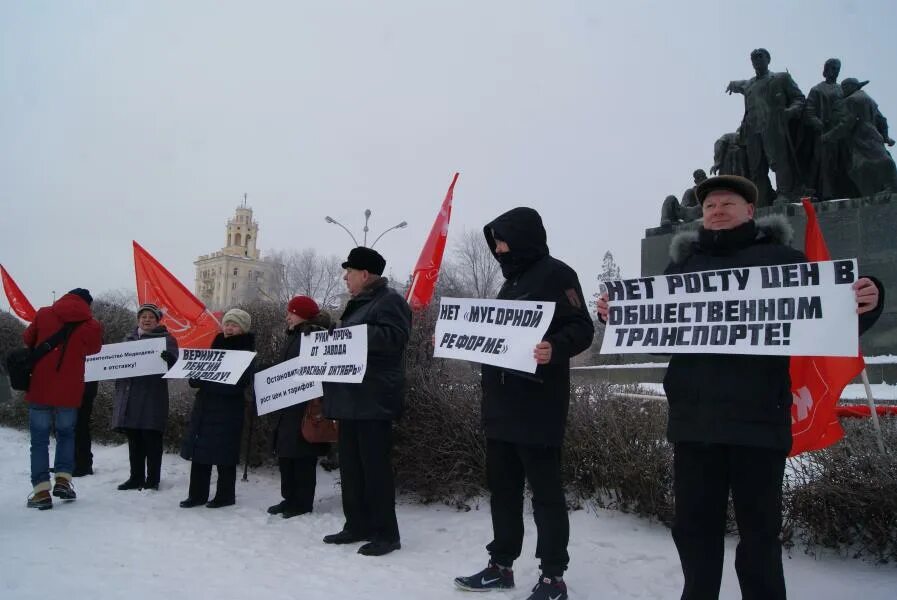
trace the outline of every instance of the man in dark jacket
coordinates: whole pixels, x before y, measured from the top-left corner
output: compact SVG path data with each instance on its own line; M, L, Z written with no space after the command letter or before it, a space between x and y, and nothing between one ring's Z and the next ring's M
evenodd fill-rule
M74 467L74 433L78 410L84 393L84 369L86 357L100 351L102 343L102 326L94 319L90 307L93 299L87 289L76 288L63 296L51 306L39 309L34 320L23 333L25 345L34 349L61 331L65 332L62 341L34 365L30 386L25 398L28 403L31 439L31 479L33 490L26 505L43 510L52 508L50 485L48 445L51 426L55 427L57 444L54 465L55 481L51 494L65 500L75 500L76 494L71 480Z
M525 480L529 480L538 536L536 557L541 559L541 576L529 600L567 599L563 574L568 564L569 521L561 479L561 454L570 394L569 359L589 347L594 330L576 273L567 265L549 255L545 230L539 215L534 209L521 207L504 213L484 228L486 240L506 280L496 298L506 300L550 301L555 303L555 313L543 341L533 349L537 365L535 375L487 365L482 366L482 414L487 442L487 471L494 536L486 548L490 555L488 567L473 576L455 578L456 587L470 591L511 588L515 585L511 566L521 553L523 538L523 497Z
M784 600L786 596L781 557L782 489L785 461L791 447L791 385L788 356L709 354L674 354L669 364L663 385L669 402L668 440L674 445L674 480L675 512L673 532L685 579L682 600L705 600L718 598L722 574L728 496L731 490L740 537L734 561L744 599ZM671 245L672 261L665 274L806 262L805 254L789 247L791 231L784 219L753 220L757 189L749 180L735 176L718 176L700 185L697 191L704 215L701 229L676 236ZM883 307L881 287L868 277L862 277L854 284L861 333L877 319ZM598 300L599 317L607 319L607 295Z
M342 266L346 271L344 278L351 297L342 315L339 327L367 325L368 358L365 376L360 384L324 382L324 415L339 422L339 453L343 508L346 522L342 531L324 537L324 543L345 544L365 540L371 540L359 549L360 554L374 556L386 554L400 548L400 537L395 512L395 492L391 460L392 438L392 424L402 413L404 389L404 352L410 333L411 311L403 297L389 286L382 274L385 268L385 259L373 249L356 246Z

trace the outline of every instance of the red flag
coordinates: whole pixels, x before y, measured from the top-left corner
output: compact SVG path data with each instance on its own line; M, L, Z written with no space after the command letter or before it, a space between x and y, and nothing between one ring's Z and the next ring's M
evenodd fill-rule
M790 363L793 400L792 411L792 431L793 441L791 456L808 451L822 449L835 443L844 436L835 408L846 385L858 375L865 367L862 355L855 357L792 357ZM809 199L804 198L802 202L807 216L805 239L805 253L810 261L822 261L831 259L817 220L815 211Z
M33 322L36 312L35 310L24 294L2 265L0 265L0 278L11 309L22 319L29 322Z
M455 173L444 200L419 257L413 273L411 283L406 294L406 300L413 310L419 310L426 307L431 300L434 292L446 244L452 205L453 192L459 173Z
M181 348L208 348L215 336L220 330L219 323L200 300L185 287L163 266L134 240L133 244L138 302L143 303L153 303L159 306L163 312L162 322L177 340Z

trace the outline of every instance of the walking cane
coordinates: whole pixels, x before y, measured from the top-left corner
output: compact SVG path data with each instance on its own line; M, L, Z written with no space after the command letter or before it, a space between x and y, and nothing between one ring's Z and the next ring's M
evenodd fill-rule
M249 425L249 430L247 438L247 442L244 460L244 468L242 477L242 481L248 481L248 466L251 448L256 415L254 391L254 388L250 394L252 401L251 408L249 408L249 414L250 418Z

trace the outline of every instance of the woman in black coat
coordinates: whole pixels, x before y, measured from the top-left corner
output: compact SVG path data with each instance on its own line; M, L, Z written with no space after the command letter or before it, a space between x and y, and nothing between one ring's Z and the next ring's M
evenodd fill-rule
M167 423L169 408L168 380L159 375L149 375L116 380L113 399L113 428L127 436L129 449L130 473L128 480L118 486L118 490L147 489L159 489L163 449L163 436ZM156 338L165 338L166 348L161 354L169 368L176 362L178 354L177 342L164 326L160 325L162 311L154 304L147 303L140 306L137 313L137 327L125 337L125 342Z
M198 388L187 434L182 444L181 457L192 461L188 498L179 503L181 507L188 508L204 504L211 509L235 504L236 467L238 462L245 408L245 389L252 381L254 369L250 365L237 383L233 385L197 380L190 380L191 387ZM248 332L252 321L248 313L239 309L232 309L225 314L222 323L224 333L218 334L211 345L211 349L255 351L255 336ZM217 466L218 478L215 497L208 501L212 464Z
M274 436L274 444L280 469L282 502L268 508L269 514L281 514L284 519L312 512L316 483L317 457L326 455L329 445L309 443L302 435L301 426L309 403L300 403L277 411L278 418ZM329 314L320 310L316 302L308 296L296 296L289 302L286 315L287 335L280 363L298 357L303 335L328 329L331 322Z

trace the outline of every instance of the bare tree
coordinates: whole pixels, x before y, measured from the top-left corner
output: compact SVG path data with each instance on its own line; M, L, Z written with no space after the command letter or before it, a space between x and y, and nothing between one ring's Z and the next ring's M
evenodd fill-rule
M274 299L285 304L295 295L306 295L312 297L323 307L333 307L339 304L339 296L343 291L341 260L334 255L325 256L310 247L302 250L274 252L267 258L278 267L275 272Z
M503 282L500 267L487 244L481 232L474 230L466 229L458 236L457 241L453 244L451 265L449 270L453 270L451 277L454 284L464 288L470 297L485 298L491 298L496 295Z

